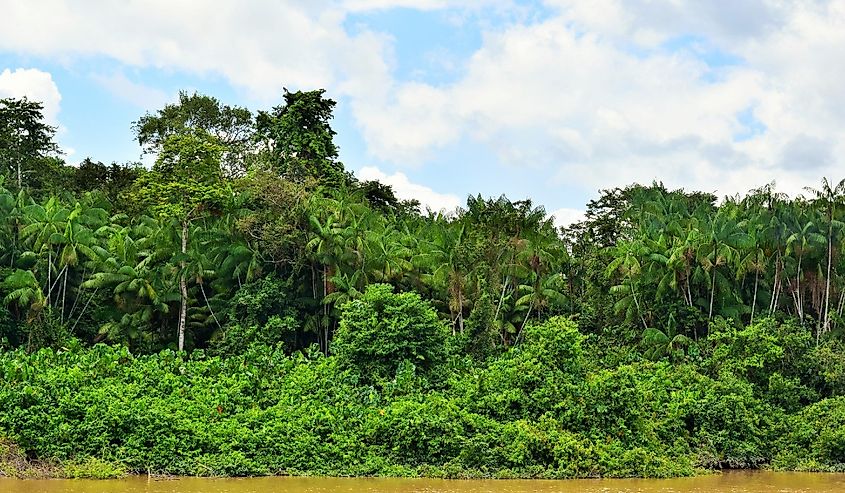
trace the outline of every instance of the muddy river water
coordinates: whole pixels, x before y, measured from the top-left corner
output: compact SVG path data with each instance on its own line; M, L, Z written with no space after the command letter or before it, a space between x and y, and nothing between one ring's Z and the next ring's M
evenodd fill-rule
M534 480L446 480L424 479L348 478L296 478L284 477L228 479L186 478L174 479L149 479L145 477L134 477L118 480L22 480L0 479L0 493L282 493L358 493L629 493L785 493L790 492L813 493L845 493L845 474L750 472L729 472L721 474L691 478L654 480L636 479L612 480L574 480L556 481Z

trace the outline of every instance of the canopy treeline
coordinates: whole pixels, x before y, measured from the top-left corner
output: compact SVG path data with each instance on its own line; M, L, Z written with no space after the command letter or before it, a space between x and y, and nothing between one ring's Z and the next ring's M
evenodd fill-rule
M315 343L327 353L343 303L357 298L373 283L391 284L398 291L415 291L433 303L452 334L473 354L488 354L517 345L527 324L560 314L576 317L585 331L599 333L613 326L630 341L646 331L649 339L695 340L708 335L708 323L719 317L746 324L765 316L793 317L812 331L817 342L841 328L845 297L845 258L840 254L845 238L845 185L824 181L804 197L786 198L771 185L720 201L713 194L669 190L660 184L607 190L588 205L586 221L558 231L544 209L526 201L470 196L465 207L454 211L419 211L419 203L398 200L388 185L358 181L343 168L330 123L336 104L321 91L284 92L280 106L256 113L200 94L180 93L179 101L142 116L132 125L140 145L157 158L151 170L132 164L107 166L87 158L78 167L61 164L51 127L44 123L40 104L7 98L0 105L0 160L5 178L0 189L0 257L4 322L1 334L4 346L49 344L69 335L90 342L117 342L150 352L164 347L205 348L233 338L260 339L281 312L291 315L280 338L291 352ZM246 294L273 302L242 312Z

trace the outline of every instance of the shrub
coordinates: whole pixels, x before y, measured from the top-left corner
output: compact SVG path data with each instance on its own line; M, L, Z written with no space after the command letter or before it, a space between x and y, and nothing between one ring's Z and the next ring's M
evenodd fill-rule
M339 328L330 347L343 366L355 369L361 376L363 382L383 382L394 377L399 366L404 362L410 362L424 373L442 365L445 360L447 331L445 326L429 303L422 300L418 294L412 292L394 293L391 285L370 285L361 298L349 302L343 305Z

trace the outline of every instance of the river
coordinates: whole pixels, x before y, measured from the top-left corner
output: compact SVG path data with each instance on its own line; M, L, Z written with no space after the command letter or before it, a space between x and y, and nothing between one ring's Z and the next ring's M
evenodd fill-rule
M5 493L278 493L528 493L793 493L833 493L845 492L845 474L750 472L729 472L721 474L690 478L669 479L575 480L554 481L540 480L459 480L364 478L300 478L282 477L215 479L200 478L154 479L135 477L119 480L24 480L0 479L0 492Z

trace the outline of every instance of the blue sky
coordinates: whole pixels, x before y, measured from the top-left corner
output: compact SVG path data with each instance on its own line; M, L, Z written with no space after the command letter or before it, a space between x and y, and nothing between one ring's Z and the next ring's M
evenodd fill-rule
M733 195L775 180L783 191L794 193L828 175L838 179L845 126L845 56L845 2L838 0L788 4L764 0L693 2L662 0L534 0L316 0L312 2L153 1L126 4L103 1L43 0L24 2L0 1L9 26L0 33L0 97L25 95L44 101L71 163L89 156L101 161L137 161L141 155L130 130L131 121L174 100L179 90L194 90L215 96L224 102L261 110L279 104L282 89L324 88L339 103L334 124L343 162L363 178L376 178L393 185L399 194L438 208L459 205L469 193L532 199L564 222L576 218L598 189L660 179L668 185Z

